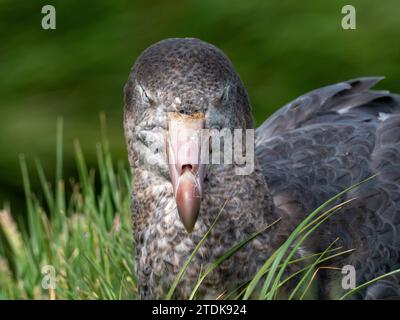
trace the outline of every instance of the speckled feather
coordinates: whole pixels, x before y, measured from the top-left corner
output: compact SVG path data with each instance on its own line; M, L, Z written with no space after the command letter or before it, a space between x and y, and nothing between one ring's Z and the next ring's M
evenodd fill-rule
M393 269L399 265L400 217L400 110L398 97L387 92L379 92L368 90L379 78L356 79L319 89L304 95L280 109L256 131L256 156L255 171L249 176L236 176L232 165L208 165L200 214L193 234L187 234L179 218L168 173L164 144L165 132L167 128L167 112L175 111L190 114L201 111L206 115L206 128L252 128L253 124L249 100L244 86L228 58L216 47L196 39L168 39L157 43L144 51L134 64L125 89L124 127L133 178L132 204L136 267L139 283L139 299L163 298L186 259L212 223L227 199L227 204L217 224L195 257L175 294L175 298L187 298L202 271L231 247L265 225L283 216L283 223L264 233L208 276L199 291L198 297L213 298L232 287L250 279L300 219L321 203L345 188L377 172L379 176L369 183L354 190L348 197L358 197L353 203L326 223L321 228L298 254L319 251L339 236L344 247L358 249L337 264L352 264L356 265L358 281L363 281ZM398 278L393 277L376 284L360 294L360 298L400 297ZM323 277L323 289L334 287L335 278ZM321 290L322 297L330 297L328 290Z

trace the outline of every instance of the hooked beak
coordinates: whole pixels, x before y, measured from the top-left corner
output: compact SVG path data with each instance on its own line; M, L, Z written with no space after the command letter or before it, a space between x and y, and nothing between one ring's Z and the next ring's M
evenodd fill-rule
M199 113L192 116L187 116L176 113L169 113L168 118L167 155L171 180L178 211L183 224L189 234L193 231L199 212L203 188L203 184L205 171L205 164L201 164L201 131L204 127L205 120L203 114Z

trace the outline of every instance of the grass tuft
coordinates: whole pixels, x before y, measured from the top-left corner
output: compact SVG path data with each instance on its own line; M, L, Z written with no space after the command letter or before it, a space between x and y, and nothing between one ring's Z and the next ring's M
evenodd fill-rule
M36 158L35 165L42 189L38 192L44 196L42 202L31 190L29 170L25 157L20 155L21 170L27 209L27 216L16 221L8 210L0 211L0 299L135 299L137 289L132 256L133 251L130 218L130 190L129 171L123 166L114 167L108 146L100 142L97 147L97 155L98 167L96 172L87 168L84 155L77 140L75 144L75 157L80 180L72 185L71 196L67 199L63 177L63 121L59 118L57 127L56 156L56 180L54 186L47 179L41 162ZM55 272L55 290L44 289L41 282L52 274L44 273L46 265L53 267ZM95 188L95 182L98 178L101 182L99 187Z

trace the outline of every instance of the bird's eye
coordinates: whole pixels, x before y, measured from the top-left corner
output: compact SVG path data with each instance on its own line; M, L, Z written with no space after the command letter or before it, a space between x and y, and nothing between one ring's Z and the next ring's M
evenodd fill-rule
M213 104L217 106L222 106L228 99L230 87L230 85L227 85L218 96L214 99Z
M143 102L148 103L146 104L150 104L152 101L152 100L141 85L138 85L137 88L139 92L141 98Z
M229 99L229 95L231 87L230 85L227 85L224 89L221 95L221 101L227 101Z

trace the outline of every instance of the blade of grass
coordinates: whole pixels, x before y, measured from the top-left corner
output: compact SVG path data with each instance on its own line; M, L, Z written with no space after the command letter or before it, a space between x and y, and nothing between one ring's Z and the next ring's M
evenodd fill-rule
M312 263L310 267L304 275L297 284L290 294L288 299L291 300L292 300L295 295L300 288L301 288L302 284L306 281L310 274L320 262L321 260L324 256L328 249L329 250L338 240L338 238L333 241L321 255L321 256L318 257L314 263ZM320 224L323 222L322 221L318 223Z
M400 273L400 269L397 269L383 275L377 277L360 285L341 296L338 300L343 300L349 296L355 293L361 289L373 283L391 275L393 275L399 273Z
M43 191L49 210L53 215L54 213L54 198L51 189L50 184L47 180L41 162L36 157L35 162L37 171L39 178Z
M38 226L36 222L35 215L34 211L33 198L31 190L30 181L28 170L26 162L24 155L20 155L20 163L23 183L26 202L27 212L28 228L31 241L30 244L35 254L39 254L40 250L39 245L39 241L38 237L40 236L40 230L38 230Z
M61 223L62 217L65 212L65 197L64 193L63 172L63 120L60 116L57 120L56 148L56 173L55 180L56 192L55 207L56 211L54 216L57 229L59 230L61 227Z
M326 269L327 270L338 270L340 271L342 269L335 267L330 267L326 266L328 267L319 267L316 269L311 277L311 278L304 291L300 297L300 300L303 300L305 296L305 295L308 291L313 281L316 277L319 271L322 270Z

